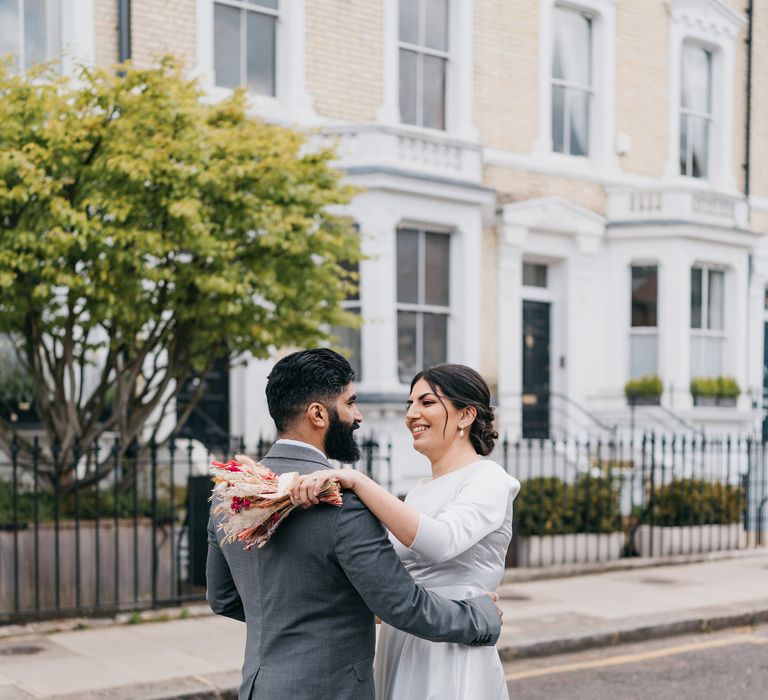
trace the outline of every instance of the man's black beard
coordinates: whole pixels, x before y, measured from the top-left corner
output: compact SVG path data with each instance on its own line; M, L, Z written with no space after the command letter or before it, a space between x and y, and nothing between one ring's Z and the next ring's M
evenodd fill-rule
M361 451L354 438L353 433L359 425L357 422L346 423L340 419L338 412L335 408L329 408L330 418L330 423L324 439L324 450L327 457L343 463L355 463L361 458Z

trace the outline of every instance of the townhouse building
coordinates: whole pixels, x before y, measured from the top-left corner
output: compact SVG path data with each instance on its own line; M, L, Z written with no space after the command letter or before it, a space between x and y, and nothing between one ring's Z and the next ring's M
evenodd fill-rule
M368 429L392 440L395 485L400 492L425 471L402 425L409 380L419 368L446 361L470 364L489 380L498 408L498 430L511 438L607 435L616 430L747 432L761 429L768 347L768 168L762 167L768 152L768 2L764 0L111 0L0 0L0 53L11 51L20 67L62 54L64 71L79 59L104 65L129 57L142 66L165 52L176 54L213 100L246 85L254 116L308 130L338 147L338 166L360 191L346 210L358 226L365 259L360 265L360 290L346 305L362 317L361 329L338 331L359 374L358 392ZM269 362L232 370L223 387L229 406L227 431L251 441L272 431L262 394ZM733 377L742 391L733 405L702 405L690 391L691 378ZM659 399L627 401L626 382L654 374L664 383Z

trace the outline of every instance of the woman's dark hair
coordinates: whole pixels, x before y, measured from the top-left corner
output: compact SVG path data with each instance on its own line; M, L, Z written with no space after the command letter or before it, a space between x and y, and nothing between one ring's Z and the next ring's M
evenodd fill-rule
M293 352L277 362L268 376L266 394L269 412L275 423L278 433L284 432L298 415L314 402L319 402L325 405L336 400L346 387L354 378L354 372L346 358L331 350L322 348Z
M419 372L411 381L411 390L420 379L424 379L444 406L441 396L449 400L458 409L474 407L478 413L470 429L469 438L476 452L485 457L493 451L499 434L493 429L494 411L490 404L490 391L488 385L480 374L471 368L464 365L452 364L440 364Z

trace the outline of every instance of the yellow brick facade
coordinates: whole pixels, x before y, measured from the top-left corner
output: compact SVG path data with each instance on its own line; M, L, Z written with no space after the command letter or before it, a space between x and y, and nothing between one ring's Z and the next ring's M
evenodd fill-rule
M306 64L307 88L314 101L314 107L319 115L330 118L358 122L374 121L382 101L383 71L383 0L306 0Z
M500 203L505 203L542 197L556 196L565 198L578 205L597 213L603 213L605 208L605 193L603 187L597 184L576 179L550 176L544 174L493 166L485 166L485 184L498 192Z
M188 70L193 69L196 64L196 12L197 0L174 0L170 2L162 0L133 0L131 4L132 59L138 67L146 67L156 64L158 58L166 54L174 55L180 60L183 67Z
M670 42L668 29L669 17L665 2L661 0L635 0L616 3L616 133L626 134L631 140L631 149L619 159L622 170L633 174L652 177L661 177L666 163L668 151L668 126L670 78L669 55Z
M95 62L97 66L105 66L117 63L119 54L118 43L118 3L114 0L94 0L94 18Z
M490 147L510 150L519 153L531 152L538 128L538 35L539 31L538 4L527 0L476 0L474 8L474 120L483 144Z

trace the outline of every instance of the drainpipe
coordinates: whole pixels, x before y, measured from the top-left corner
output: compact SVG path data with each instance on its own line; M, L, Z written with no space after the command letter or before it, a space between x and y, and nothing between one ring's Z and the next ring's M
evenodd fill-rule
M745 122L745 130L744 139L745 145L744 174L744 194L748 204L748 199L750 195L750 163L751 133L751 115L753 48L753 23L754 5L753 0L748 0L746 13L748 21L746 44L747 54L746 97ZM749 205L747 210L749 214Z
M121 63L131 58L131 4L130 0L118 0L118 30L119 48L118 61Z

